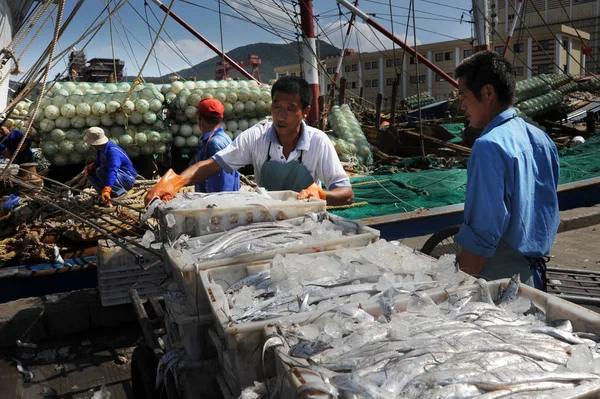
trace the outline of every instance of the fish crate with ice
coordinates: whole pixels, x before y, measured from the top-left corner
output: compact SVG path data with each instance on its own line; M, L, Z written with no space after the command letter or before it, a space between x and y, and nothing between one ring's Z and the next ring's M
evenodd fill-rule
M164 206L157 207L155 211L161 227L161 238L164 242L173 241L183 234L195 237L227 231L238 226L242 226L257 222L281 221L298 217L310 212L324 212L326 208L326 201L312 198L307 200L296 200L297 193L293 191L274 191L265 193L251 192L229 192L205 194L201 193L186 193L180 194Z
M176 242L173 248L165 248L165 262L167 273L172 274L180 289L187 297L190 305L201 314L211 313L207 299L198 296L197 286L200 280L199 271L234 264L248 264L253 262L273 259L277 254L296 253L310 253L365 246L379 239L379 231L363 225L323 212L279 222L256 223L246 226L241 226L227 232L193 238L180 244Z
M568 399L600 398L600 357L596 352L600 336L600 314L522 284L516 284L509 279L504 279L451 288L431 290L396 299L391 317L387 319L385 308L378 303L366 304L356 312L362 312L363 320L359 322L341 313L331 315L329 320L317 319L310 324L319 334L317 338L304 338L293 325L278 327L277 334L282 343L273 349L277 357L279 379L285 381L283 397L300 397L310 389L311 397L326 398L340 397L356 399L370 397L409 398L504 397ZM332 336L325 328L331 322L337 323L342 334ZM314 381L315 375L322 376L321 381ZM364 321L364 314L371 316L371 320ZM292 371L296 378L287 376Z
M215 322L215 328L223 348L220 357L226 359L232 365L241 388L262 377L260 368L255 367L261 362L261 352L256 350L264 339L264 327L274 324L310 323L332 309L352 309L360 304L368 304L388 295L408 295L415 290L428 290L439 286L434 279L440 276L439 265L445 264L402 245L378 241L365 247L318 253L278 255L273 261L225 266L201 271L200 276L203 292L208 300ZM463 280L468 276L460 273Z
M141 298L161 295L162 291L161 284L166 280L167 276L162 259L149 252L131 244L127 246L133 251L143 256L143 263L139 263L135 256L112 241L107 239L99 240L97 275L102 306L109 306L130 303L129 292L130 288L136 288Z

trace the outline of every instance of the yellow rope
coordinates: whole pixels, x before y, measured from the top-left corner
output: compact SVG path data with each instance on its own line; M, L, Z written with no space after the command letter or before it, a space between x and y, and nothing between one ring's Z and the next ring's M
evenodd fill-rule
M349 209L361 206L368 205L369 203L365 201L360 201L362 202L357 202L349 205L333 206L327 206L327 210L330 211Z
M367 181L363 182L357 183L352 184L352 186L362 186L364 185L375 184L390 181L390 179L384 179L382 180Z

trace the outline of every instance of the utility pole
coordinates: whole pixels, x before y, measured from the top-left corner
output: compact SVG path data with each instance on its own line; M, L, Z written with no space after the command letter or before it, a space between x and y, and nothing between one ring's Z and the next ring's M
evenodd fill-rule
M316 56L316 40L314 30L313 0L300 0L300 9L302 36L302 52L301 50L302 60L301 66L304 73L304 79L308 82L313 94L312 99L311 108L308 117L308 125L314 125L318 120L319 114L318 98L320 94L318 76L318 60Z

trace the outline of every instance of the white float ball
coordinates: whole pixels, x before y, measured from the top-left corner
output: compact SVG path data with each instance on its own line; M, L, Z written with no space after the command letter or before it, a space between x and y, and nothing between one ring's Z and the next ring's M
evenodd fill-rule
M238 130L234 132L233 137L234 141L243 131L242 130Z
M248 101L244 103L244 111L248 114L253 114L255 111L256 107L254 102L252 101Z
M176 99L177 95L174 93L170 91L165 95L165 100L169 103Z
M112 84L107 84L104 89L106 93L112 93L116 91L117 91L118 88L116 84L114 84L110 83Z
M100 126L100 118L94 115L89 115L91 116L86 117L86 125L90 127Z
M233 133L229 131L225 131L225 135L226 133L232 141L233 139Z
M197 123L192 126L193 135L200 137L203 135L201 130Z
M197 107L191 106L187 106L184 111L185 115L190 119L192 120L196 120L196 117Z
M98 101L94 103L93 103L91 107L91 113L97 116L100 117L106 113L106 105L103 103Z
M173 145L176 147L184 147L186 144L186 138L181 136L175 136L173 141Z
M229 90L226 95L226 101L233 104L234 103L238 100L238 98L237 93L233 90Z
M197 136L193 136L193 135L186 138L186 146L189 147L197 147L199 143L199 140Z
M60 115L60 110L58 106L54 105L50 105L44 109L44 114L46 118L52 120L56 120Z
M61 154L56 154L52 160L52 164L56 165L57 166L64 166L68 163L68 159L65 155Z
M156 131L149 131L147 134L147 142L150 144L157 144L161 142L161 138L160 134Z
M152 124L156 122L157 118L156 113L149 111L143 114L143 122L147 124Z
M73 105L68 103L61 106L60 111L62 116L66 118L71 118L75 116L76 114L76 107Z
M206 82L202 81L199 81L195 82L195 87L201 89L203 89L207 87Z
M261 116L265 115L265 114L267 110L267 106L265 102L261 100L260 100L255 103L255 111Z
M115 122L111 114L105 114L100 117L101 124L105 126L112 126Z
M75 106L76 106L82 102L84 97L81 95L71 94L67 99L67 103L71 104Z
M135 110L140 113L143 114L149 111L149 104L147 100L143 99L139 99L135 101Z
M55 128L55 125L54 120L48 119L42 119L40 123L39 122L40 131L43 133L49 132Z
M66 98L71 94L66 90L62 89L54 92L56 93L55 96L58 97L62 97Z
M161 101L157 99L153 99L149 101L149 105L150 111L157 113L157 112L161 111L163 106Z
M179 131L179 135L184 137L188 137L192 135L193 133L193 129L191 125L187 124L182 124L180 127Z
M58 144L52 141L47 141L42 144L42 150L45 155L52 156L58 153L59 149Z
M220 90L215 93L214 98L215 98L221 102L223 103L227 101L227 94L225 91L221 90Z
M89 151L90 147L87 143L83 141L80 141L75 144L74 149L77 152L81 154L84 154Z
M129 135L125 134L120 136L119 137L120 146L124 148L129 148L133 143L133 137Z
M243 131L248 129L249 125L248 120L246 119L242 119L238 120L238 129Z
M259 100L260 98L261 93L260 90L256 89L252 90L251 89L250 95L250 99L248 100L255 102Z
M193 81L186 81L184 84L184 88L188 90L193 90L195 87L195 82Z
M187 101L190 106L197 107L200 102L202 98L202 93L200 92L192 92L188 98Z
M60 153L68 156L74 149L74 144L72 141L68 140L63 140L59 145L59 151Z
M122 104L122 112L123 112L128 115L131 115L135 110L135 104L133 101L127 100Z
M127 83L121 83L118 87L118 91L123 92L128 92L130 88L130 85Z
M114 119L116 124L123 126L126 124L127 118L124 112L118 112L114 114Z
M57 128L64 129L69 129L71 126L71 122L69 118L66 118L62 116L61 116L55 120L55 124Z
M130 116L129 121L134 124L138 124L142 123L143 119L143 114L139 113L138 111L134 111Z
M173 135L177 134L180 128L180 125L178 124L173 124L170 126L170 130Z
M115 113L119 110L120 106L120 103L116 101L112 100L113 101L109 101L106 105L106 112L110 114Z
M184 83L178 81L174 81L176 82L171 83L171 86L170 91L175 94L178 94L184 87Z
M259 99L265 102L270 101L271 99L271 95L270 91L263 90L262 92L261 90L261 94Z
M233 109L235 114L238 115L242 114L244 111L244 103L240 102L242 101L237 101L237 102L233 104Z
M256 118L252 118L248 119L248 126L251 127L252 127L258 123L260 121Z
M238 128L238 122L235 120L231 120L226 123L226 130L233 132L237 130Z
M241 88L237 93L239 101L244 102L248 101L250 98L250 90L249 90L246 88Z

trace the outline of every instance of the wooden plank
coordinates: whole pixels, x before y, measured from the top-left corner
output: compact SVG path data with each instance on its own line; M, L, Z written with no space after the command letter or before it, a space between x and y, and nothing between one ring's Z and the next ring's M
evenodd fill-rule
M424 139L442 146L456 150L465 154L470 154L471 150L470 148L455 144L446 142L433 137L424 135L423 137ZM415 137L420 139L420 134L416 132L408 130L405 130L401 133Z

